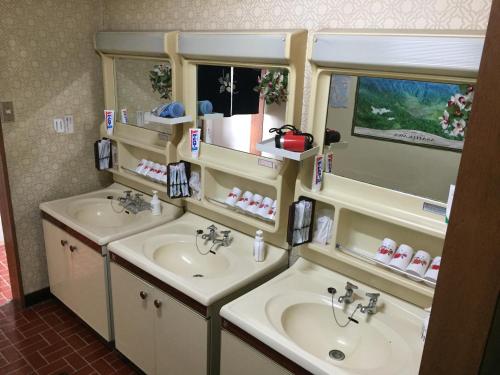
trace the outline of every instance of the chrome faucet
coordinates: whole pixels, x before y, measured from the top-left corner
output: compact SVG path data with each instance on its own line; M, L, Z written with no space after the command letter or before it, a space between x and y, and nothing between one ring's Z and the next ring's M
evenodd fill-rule
M355 285L349 282L347 282L345 288L346 292L345 295L341 296L338 298L338 302L341 303L349 304L353 302L354 298L353 296L354 290L358 289L359 288Z
M214 244L220 244L225 247L227 247L230 245L231 241L230 235L231 231L230 230L226 230L219 232L221 233L223 237L222 238L218 238L217 229L217 227L213 224L208 227L209 233L203 234L202 235L202 239L210 241Z
M358 304L358 307L362 313L366 313L370 315L372 315L376 313L376 306L378 299L380 295L379 293L366 293L366 296L370 298L368 305L364 306L362 304Z
M132 199L132 191L128 190L124 192L125 196L118 198L120 205L132 213L135 214L142 211L149 210L151 205L142 198L143 194L137 193Z

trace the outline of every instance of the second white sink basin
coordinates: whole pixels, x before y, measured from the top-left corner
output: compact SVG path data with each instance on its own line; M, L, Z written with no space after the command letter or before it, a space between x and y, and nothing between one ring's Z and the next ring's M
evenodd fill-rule
M200 254L196 249L195 239L194 235L171 235L168 240L172 242L164 243L158 247L146 252L147 257L161 267L176 274L186 277L215 277L223 275L230 265L228 258L222 253L210 254L210 247L205 245L200 240L198 246L204 255Z
M166 224L124 239L110 243L108 247L112 252L145 271L151 275L175 288L204 305L209 306L220 299L267 274L272 273L285 268L288 260L286 250L267 244L265 262L255 262L253 258L253 238L237 231L231 231L232 241L229 246L213 245L212 241L202 239L200 234L196 240L196 230L204 230L214 223L204 218L188 212L178 219ZM216 224L218 233L229 228Z

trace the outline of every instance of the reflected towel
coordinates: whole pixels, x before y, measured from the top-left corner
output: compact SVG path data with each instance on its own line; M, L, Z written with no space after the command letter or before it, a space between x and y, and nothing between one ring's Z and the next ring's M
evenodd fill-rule
M198 114L201 115L209 114L213 112L213 107L212 103L208 100L204 100L202 101L198 101Z

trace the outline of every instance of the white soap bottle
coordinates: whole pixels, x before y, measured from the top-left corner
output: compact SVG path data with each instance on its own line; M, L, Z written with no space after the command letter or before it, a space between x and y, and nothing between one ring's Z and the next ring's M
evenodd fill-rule
M253 252L254 260L257 262L263 262L265 257L265 245L263 237L263 231L261 230L257 230L256 233L253 246Z
M157 193L159 193L155 190L153 190L153 197L150 203L151 207L151 211L152 215L157 216L161 215L161 203L159 199Z

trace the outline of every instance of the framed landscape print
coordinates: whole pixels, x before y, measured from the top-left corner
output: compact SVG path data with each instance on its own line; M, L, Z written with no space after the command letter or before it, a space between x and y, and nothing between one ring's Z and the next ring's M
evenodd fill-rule
M360 76L357 83L356 100L353 119L352 135L433 147L444 148L457 151L462 150L471 110L474 93L474 87L469 84L463 84L367 77Z

